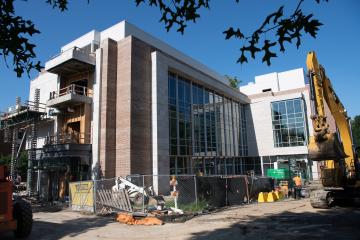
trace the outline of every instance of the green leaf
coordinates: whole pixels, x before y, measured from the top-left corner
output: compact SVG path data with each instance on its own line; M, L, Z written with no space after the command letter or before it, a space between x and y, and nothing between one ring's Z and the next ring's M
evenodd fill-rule
M262 62L266 62L269 67L271 64L271 58L276 57L278 56L273 52L270 51L270 48L276 45L276 42L270 42L269 40L265 40L263 45L262 50L264 50L265 53L262 59Z
M248 62L247 58L244 53L245 50L243 49L240 51L242 52L240 57L238 58L237 63L239 63L243 64L244 62Z
M313 38L316 38L317 33L319 30L319 26L324 25L318 20L314 19L304 25L304 30L305 32L310 34Z
M234 36L235 31L234 30L231 26L228 30L224 31L223 30L223 34L227 35L225 37L226 40L232 38L230 37Z
M242 32L241 32L239 28L236 31L232 28L234 27L230 27L229 29L223 32L223 34L227 35L225 37L226 40L232 38L230 37L235 37L240 39L244 38L244 36Z

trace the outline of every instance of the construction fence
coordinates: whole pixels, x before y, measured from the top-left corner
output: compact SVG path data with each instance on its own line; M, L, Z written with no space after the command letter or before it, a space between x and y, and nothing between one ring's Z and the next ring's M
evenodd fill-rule
M147 212L164 209L179 209L185 212L198 212L207 209L212 209L232 205L247 204L256 200L259 192L268 192L274 189L274 179L263 177L242 175L232 176L207 176L185 175L172 176L168 175L136 175L134 176L120 177L100 180L70 183L70 205L73 210L93 212L99 214L104 214L121 211L130 212Z

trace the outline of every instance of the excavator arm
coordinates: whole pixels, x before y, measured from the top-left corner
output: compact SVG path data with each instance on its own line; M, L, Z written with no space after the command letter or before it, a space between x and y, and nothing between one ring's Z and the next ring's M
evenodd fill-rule
M339 168L339 162L344 160L347 178L355 178L356 167L352 136L348 118L345 108L336 94L329 79L326 75L325 70L318 62L314 52L309 52L306 61L308 71L310 78L311 96L313 103L312 115L314 135L310 137L308 148L309 150L309 159L316 161L325 161L325 168ZM325 111L325 102L330 110L331 114L335 121L338 132L330 132ZM341 144L339 138L340 136Z

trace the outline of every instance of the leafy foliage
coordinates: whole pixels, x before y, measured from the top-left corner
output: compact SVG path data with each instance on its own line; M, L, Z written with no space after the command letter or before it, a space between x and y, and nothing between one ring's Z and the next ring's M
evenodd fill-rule
M233 26L223 32L226 40L232 38L240 40L244 42L243 46L240 48L241 54L237 61L242 64L249 61L246 52L250 53L252 58L255 59L256 52L264 52L262 61L267 63L267 65L271 65L271 59L278 56L270 48L279 45L281 53L285 51L284 43L286 42L291 43L296 40L296 47L299 48L301 44L302 33L310 34L315 39L319 29L322 24L319 20L313 18L313 14L304 14L301 8L301 5L305 0L299 0L298 4L293 14L288 17L284 16L284 6L282 6L276 11L268 15L263 22L260 27L247 37L243 34L239 28L235 30ZM266 39L266 32L276 31L273 41ZM321 0L314 0L319 4ZM263 37L264 41L260 41Z
M34 70L40 71L41 65L39 61L33 61L36 57L35 50L36 45L30 42L29 38L35 34L39 34L40 32L31 20L27 20L20 16L16 15L14 7L14 0L8 0L4 1L0 1L0 55L2 55L7 65L8 65L7 60L12 57L13 70L17 73L17 77L21 77L25 71L29 77L29 75L31 70L36 69ZM50 4L53 8L57 8L61 11L67 10L68 0L46 0L46 3Z
M4 165L9 168L10 167L11 159L11 155L4 155L6 156L1 155L0 158L0 165Z
M24 180L26 179L27 171L28 158L27 151L22 151L24 152L21 152L19 157L16 169L18 173L22 178ZM11 158L11 153L10 155L0 156L0 165L4 165L7 166L8 170L10 170Z
M209 9L209 0L174 0L170 1L158 0L135 0L137 6L143 3L148 2L149 6L158 7L162 15L159 22L164 22L166 30L168 31L175 25L177 25L177 31L183 34L185 29L187 26L186 22L191 21L195 22L200 17L199 10L205 8Z
M22 17L16 15L15 13L13 4L14 0L8 0L6 1L0 1L0 55L2 55L6 61L9 56L13 56L13 60L14 70L19 78L20 78L25 70L28 74L32 69L41 70L40 62L34 62L33 60L36 56L34 49L35 45L29 42L28 38L35 34L40 33L35 27L32 21L23 19Z
M271 64L271 59L277 56L272 48L279 45L281 53L285 51L285 43L296 43L297 49L301 44L301 40L304 33L309 35L315 38L322 23L318 20L313 18L313 14L304 14L300 6L305 0L298 0L298 5L292 15L285 17L284 12L284 6L282 6L276 11L268 15L258 29L248 36L245 36L239 28L230 27L224 31L225 39L236 39L242 41L241 54L237 61L242 64L248 61L248 54L254 59L258 53L263 52L262 61ZM30 42L32 35L40 33L31 20L27 20L16 14L14 7L15 0L8 0L4 1L0 1L0 53L4 58L7 65L7 60L12 59L13 69L20 78L25 71L29 77L30 70L35 70L40 71L41 66L39 61L35 61L36 57L35 50L36 45ZM188 22L196 22L200 17L200 11L206 9L210 9L210 0L134 0L136 5L145 4L159 9L161 14L160 22L163 22L167 31L174 28L183 35ZM44 0L46 4L62 12L68 10L69 0ZM265 34L273 30L275 32L273 37L274 41L267 39ZM318 3L329 0L314 0ZM239 3L239 0L235 0L235 3Z
M353 138L355 143L355 145L360 146L360 115L357 115L351 122Z
M248 62L247 51L254 60L257 52L263 52L262 61L267 63L267 65L271 65L271 59L278 56L270 49L278 44L281 52L285 51L284 42L292 43L296 40L296 47L299 48L301 44L301 39L304 33L308 34L315 39L319 29L322 24L319 20L313 18L313 14L305 15L300 7L305 0L298 0L298 4L293 14L288 17L284 16L284 6L282 6L276 11L268 15L263 22L260 27L247 37L241 32L240 28L230 27L223 32L225 39L235 38L244 42L240 48L241 54L237 61L242 64ZM170 1L158 0L135 0L137 5L147 2L150 6L159 8L162 16L159 22L164 22L166 30L169 31L174 25L177 26L177 31L183 34L188 22L191 21L196 22L197 19L200 18L199 11L203 9L210 9L209 0L174 0ZM276 29L275 37L276 41L271 41L264 37L266 33ZM321 0L314 0L319 4ZM240 0L235 0L237 4ZM329 0L322 0L326 2Z
M229 85L233 88L238 89L240 82L241 84L241 80L239 80L236 76L232 77L227 75L224 76L228 79L229 83Z
M53 8L57 8L61 11L63 12L64 11L68 9L67 6L68 4L68 0L46 0L46 3L50 4ZM89 3L89 0L88 1Z

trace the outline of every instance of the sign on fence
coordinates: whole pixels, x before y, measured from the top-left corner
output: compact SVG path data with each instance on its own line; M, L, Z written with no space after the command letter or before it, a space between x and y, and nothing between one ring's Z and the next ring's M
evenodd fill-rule
M75 211L81 211L94 212L94 206L93 187L94 185L92 181L84 181L82 182L74 182L69 184L70 192L70 199L71 209Z

